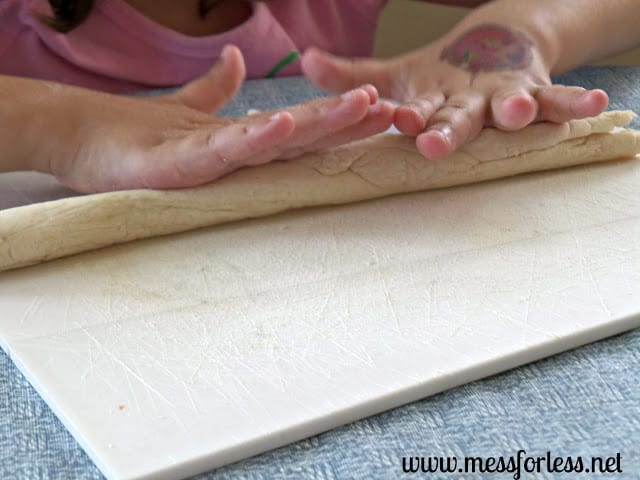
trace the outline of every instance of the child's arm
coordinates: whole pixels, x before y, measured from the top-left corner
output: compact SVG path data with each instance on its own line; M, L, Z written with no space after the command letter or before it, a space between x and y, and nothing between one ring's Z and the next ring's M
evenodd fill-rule
M303 71L319 86L336 91L367 81L376 85L384 96L393 98L404 104L395 111L394 123L404 133L417 136L416 145L425 156L435 159L443 157L475 137L483 126L490 125L507 130L519 129L534 121L542 120L561 122L575 118L596 115L606 108L608 101L606 94L600 90L586 91L582 88L551 85L550 75L626 49L640 43L640 28L636 25L640 14L640 1L636 0L495 0L474 10L442 38L422 48L386 61L336 58L311 48L303 57Z
M371 85L355 89L347 95L315 101L293 107L281 112L267 112L234 120L211 116L235 95L244 77L244 65L240 51L234 47L227 47L220 60L209 73L185 86L173 95L151 98L123 97L37 80L0 76L0 171L33 170L50 173L75 190L87 192L140 188L175 188L193 186L209 182L244 166L265 163L274 159L290 158L306 151L328 147L384 131L392 124L393 106L377 102L377 91Z

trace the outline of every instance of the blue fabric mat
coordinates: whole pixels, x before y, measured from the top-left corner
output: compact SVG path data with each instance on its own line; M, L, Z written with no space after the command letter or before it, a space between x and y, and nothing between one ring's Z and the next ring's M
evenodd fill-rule
M524 474L525 479L584 478L640 479L640 329L628 333L455 389L197 477L201 480L248 478L253 479L437 478L423 473L411 475L402 472L402 456L511 456L523 448L530 455L576 456L581 455L614 456L619 453L622 472L599 476L592 474ZM0 351L0 479L103 479L102 475L5 354ZM633 109L640 113L640 67L601 67L580 69L558 78L562 83L602 88L610 92L612 109ZM238 116L250 107L264 109L295 103L320 94L301 78L247 82L238 99L224 113ZM440 479L513 478L513 474L438 475Z

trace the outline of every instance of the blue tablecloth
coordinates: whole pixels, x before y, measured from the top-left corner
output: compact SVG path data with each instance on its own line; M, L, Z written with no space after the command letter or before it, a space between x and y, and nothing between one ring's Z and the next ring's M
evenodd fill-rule
M198 480L243 478L256 479L285 478L289 479L380 478L513 478L513 474L438 475L402 473L402 456L511 456L522 448L530 455L576 456L580 455L613 456L619 453L622 472L599 476L592 474L534 474L522 478L600 478L625 479L640 478L640 329L455 389L197 477ZM101 479L102 475L5 354L0 351L0 479L40 478ZM563 83L603 88L610 93L612 108L640 110L640 68L631 67L582 68L557 79ZM226 110L226 114L239 114L249 107L265 109L297 102L320 94L301 79L248 82L237 101Z

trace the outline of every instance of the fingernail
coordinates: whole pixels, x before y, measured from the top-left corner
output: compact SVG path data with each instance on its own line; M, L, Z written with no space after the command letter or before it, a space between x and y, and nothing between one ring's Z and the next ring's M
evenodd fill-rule
M574 115L578 116L582 116L585 110L589 108L590 99L589 101L590 91L586 91L575 97L572 99L570 108Z
M386 108L390 108L393 109L394 105L387 101L380 101L370 106L369 105L369 109L372 114L378 114L383 112Z
M219 61L222 62L226 61L230 51L230 45L225 45L221 51L219 58Z
M429 128L426 132L434 132L439 134L447 143L452 144L452 131L450 126L445 124L446 125L439 125Z
M576 103L582 103L589 98L590 94L590 92L588 91L586 91L574 98L573 102Z
M342 94L340 97L343 101L347 101L353 98L357 93L358 92L362 90L361 88L357 88L352 90L351 90Z
M422 116L422 111L419 105L418 105L414 103L407 103L402 105L402 107L408 108L410 110Z
M251 133L262 130L267 129L274 123L279 121L283 117L283 112L277 112L272 115L265 120L264 119L252 124L247 127L247 133Z
M258 132L269 129L275 123L281 120L285 112L277 112L266 119L261 119L256 122L258 123L252 123L246 127L246 133L251 133Z
M376 115L377 114L381 113L381 112L383 108L383 103L377 103L375 104L370 106L369 109L370 114Z

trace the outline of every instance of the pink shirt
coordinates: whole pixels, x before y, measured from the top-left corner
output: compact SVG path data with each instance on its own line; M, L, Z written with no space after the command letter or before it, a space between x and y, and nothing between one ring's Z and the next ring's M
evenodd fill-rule
M274 0L253 3L253 14L246 22L227 32L207 37L190 37L164 27L143 16L123 0L97 0L90 16L85 22L68 34L58 33L42 23L34 13L51 14L47 0L0 0L0 74L46 79L112 92L123 92L181 85L207 71L215 61L224 45L233 44L239 47L245 56L248 78L262 78L288 53L295 49L301 52L313 45L337 54L351 56L366 56L371 54L378 16L387 0ZM281 70L280 75L300 74L299 61Z

